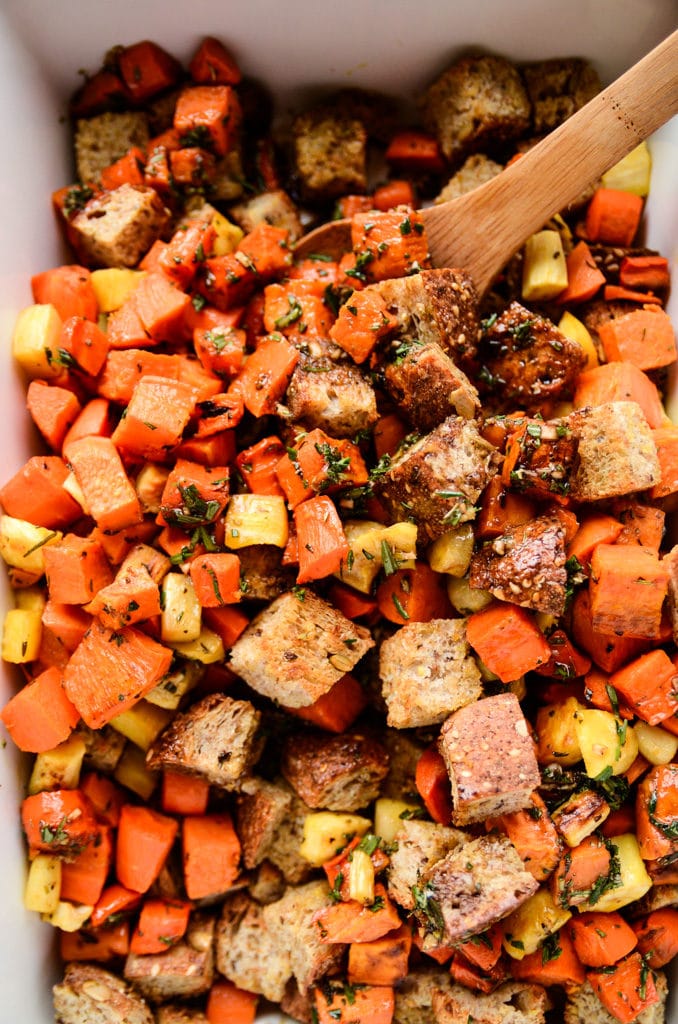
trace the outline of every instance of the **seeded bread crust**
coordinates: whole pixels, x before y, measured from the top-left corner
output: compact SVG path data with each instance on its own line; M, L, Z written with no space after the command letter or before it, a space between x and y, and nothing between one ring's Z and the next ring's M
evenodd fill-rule
M437 343L410 344L406 354L387 363L384 368L384 381L389 392L400 409L417 430L424 432L432 430L447 417L455 414L468 419L474 418L481 408L477 390L463 371L459 369Z
M153 1004L179 999L196 997L208 992L214 980L214 951L215 917L197 912L192 915L185 938L160 954L141 955L130 953L125 961L124 976Z
M429 868L467 840L468 836L462 831L432 822L405 818L395 838L397 845L391 856L388 872L388 891L391 898L406 910L413 910L416 905L411 886L420 885L423 876Z
M55 1024L154 1024L153 1015L143 998L117 976L104 969L89 963L72 962L66 965L64 979L53 988Z
M436 990L433 996L433 1007L436 1024L469 1024L469 1020L476 1024L544 1024L546 1011L550 1005L545 989L539 985L526 985L519 982L507 982L488 996L471 991L459 985L453 985L447 990ZM591 1018L587 1024L592 1024Z

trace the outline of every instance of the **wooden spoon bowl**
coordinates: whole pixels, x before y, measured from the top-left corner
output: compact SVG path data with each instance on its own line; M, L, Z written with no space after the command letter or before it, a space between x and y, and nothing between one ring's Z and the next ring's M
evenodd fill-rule
M607 170L678 112L678 34L677 30L550 134L494 178L459 198L422 209L433 264L437 267L463 266L471 275L481 294L527 237L542 227L554 214L576 199ZM351 249L350 220L339 220L323 225L304 236L294 248L298 257L320 252L336 257Z

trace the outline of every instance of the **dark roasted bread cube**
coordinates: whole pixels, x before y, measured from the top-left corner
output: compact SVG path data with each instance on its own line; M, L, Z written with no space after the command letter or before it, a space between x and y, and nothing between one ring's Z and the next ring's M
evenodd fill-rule
M551 131L584 105L598 93L602 86L596 70L586 61L579 58L557 58L524 65L521 69L532 108L532 119L534 131L539 134Z
M435 990L432 1001L436 1024L467 1024L471 1021L480 1024L544 1024L546 1012L551 1005L545 988L540 985L514 981L508 981L489 994L479 993L457 984ZM597 1019L588 1017L585 1024L603 1024Z
M378 417L374 388L360 368L348 363L335 364L331 359L301 361L295 369L286 393L286 402L292 419L310 430L318 428L335 438L354 438L360 431L372 429Z
M295 167L300 181L302 193L307 200L321 200L332 199L346 193L363 193L366 189L366 152L367 134L363 123L356 118L344 116L329 108L324 107L311 110L297 117L292 126Z
M450 415L458 415L471 420L477 415L480 405L477 391L464 372L459 369L436 342L424 344L417 341L404 340L394 345L395 357L385 364L383 371L386 387L400 409L418 431L425 432L432 430Z
M391 855L388 871L388 892L390 897L406 910L414 910L415 902L412 886L421 886L421 879L431 867L469 838L464 832L434 822L411 819L404 819L396 837L395 848Z
M67 964L63 980L53 987L53 995L56 1024L125 1024L153 1024L154 1018L144 999L116 975L94 964L88 963L72 962Z
M388 772L388 755L385 749L374 737L355 732L330 735L310 731L291 735L285 740L281 762L282 773L300 797L309 807L350 812L363 808L378 796L381 782Z

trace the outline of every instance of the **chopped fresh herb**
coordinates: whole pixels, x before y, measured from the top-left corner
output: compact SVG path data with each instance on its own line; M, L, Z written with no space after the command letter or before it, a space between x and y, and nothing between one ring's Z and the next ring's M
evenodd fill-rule
M439 938L443 937L445 926L441 909L435 897L433 888L428 882L422 886L412 885L411 890L414 902L414 910L424 921L427 932L432 933Z
M387 577L398 571L400 563L389 543L384 539L381 543L381 552L382 566Z
M375 852L379 845L379 837L372 833L367 833L356 846L356 849L360 850L370 856Z
M403 619L409 620L409 615L403 606L397 595L395 593L391 595L394 606Z
M558 942L558 934L552 934L545 940L541 948L542 965L552 961L558 959L562 953L562 948Z
M276 319L274 322L276 328L281 329L288 327L300 319L303 314L303 309L297 297L293 293L288 293L287 297L289 308L287 312Z

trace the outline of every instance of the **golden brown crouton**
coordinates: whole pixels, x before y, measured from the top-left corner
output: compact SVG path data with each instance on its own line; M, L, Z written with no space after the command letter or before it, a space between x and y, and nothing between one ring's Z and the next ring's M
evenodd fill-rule
M368 630L350 621L337 609L307 589L297 593L289 592L282 595L256 616L231 649L230 667L257 692L289 708L305 707L313 703L354 667L366 651L375 645Z
M396 728L413 728L440 723L455 710L478 699L482 694L480 673L467 643L464 619L438 619L427 622L408 623L381 643L379 669L383 694L388 710L387 724Z
M464 940L487 929L495 922L505 918L538 889L538 883L526 869L514 846L505 835L493 833L460 845L431 866L423 875L422 884L415 890L415 912L424 940L424 950L427 946L447 945Z
M470 565L469 582L471 587L488 591L499 599L525 607L559 616L565 611L567 575L566 567L565 532L563 521L555 514L547 513L536 517L525 524L507 528L502 535L486 543L473 554Z
M531 792L539 785L540 775L527 725L518 700L512 692L482 699L457 711L447 719L442 728L439 745L450 775L454 807L453 821L459 825L518 810L529 805Z
M169 770L195 774L224 789L239 789L259 755L261 746L257 733L261 715L249 701L237 701L223 694L211 694L196 703L187 711L177 715L148 751L147 764L151 770Z
M334 438L354 438L360 431L372 429L378 418L375 392L365 374L357 367L347 363L337 364L330 359L318 359L301 361L295 369L286 393L286 402L292 419L309 430L320 428Z
M349 812L356 811L366 806L378 796L381 782L388 770L388 753L375 737L355 732L336 735L310 731L291 735L284 742L280 770L302 800L310 807Z
M274 902L282 897L286 886L286 882L281 870L267 860L263 860L248 877L247 886L247 892L259 905Z
M436 198L434 203L441 203L451 200L467 193L496 176L504 167L500 164L479 152L468 157L461 167L450 179Z
M215 918L206 914L197 912L192 915L185 937L163 953L142 955L129 953L125 963L124 976L152 1003L160 1003L176 999L197 997L210 990L214 977L214 946Z
M143 998L117 976L106 970L93 964L73 962L67 964L63 980L53 988L53 995L56 1024L153 1024L153 1015Z
M85 119L81 119L76 122L74 143L77 174L82 183L98 182L103 169L123 156L128 149L135 146L145 150L149 137L149 130L146 113L139 111L134 112L129 111L117 113L107 112Z
M216 930L216 965L219 972L236 985L261 995L275 1002L280 1002L291 975L290 951L279 944L277 935L273 933L264 916L266 908L261 906L244 893L238 893L225 900Z
M163 1006L158 1007L156 1011L156 1024L209 1024L208 1019L202 1011L198 1009L176 1004L168 1004Z
M270 601L291 588L294 583L295 573L290 567L282 565L282 550L274 545L261 544L243 547L237 551L240 562L241 589L246 600L257 600Z
M576 501L595 501L619 496L648 489L661 478L661 470L653 436L640 406L634 401L620 401L579 409L567 417L567 421L578 441L578 466L570 480L570 494Z
M363 193L366 189L366 152L367 134L363 122L353 117L346 117L329 108L318 107L297 117L292 126L295 166L305 198L309 200L331 199L346 193Z
M388 892L390 897L406 910L414 910L415 902L412 886L421 886L422 876L436 863L467 840L467 835L460 830L444 826L434 822L412 819L404 819L395 838L395 850L391 853L388 871Z
M124 184L115 189L92 198L70 222L70 229L76 237L77 250L89 265L100 267L135 267L160 235L168 220L168 213L157 193L151 188L141 185Z
M449 972L444 969L417 965L410 970L407 976L395 990L395 1008L393 1020L394 1024L438 1024L433 1009L433 993L437 990L446 991L450 985Z
M430 433L396 455L385 473L373 481L374 491L395 521L413 521L418 524L423 541L434 540L452 527L475 518L477 501L491 478L497 472L498 458L495 448L482 438L474 421L451 415Z
M280 900L264 907L264 917L281 947L289 950L291 970L301 993L305 994L311 985L326 974L335 972L342 960L345 948L342 943L332 944L323 942L314 920L315 913L329 904L329 886L325 880L315 880L299 886L289 886Z
M459 369L437 343L422 344L416 340L395 342L394 350L395 356L383 366L384 381L391 396L404 414L418 431L425 432L432 430L447 417L454 414L470 419L478 414L480 406L477 390L463 371Z
M241 843L243 864L248 869L254 868L264 860L271 848L277 830L288 814L292 803L292 792L285 786L254 777L244 783L236 804L236 828Z
M469 1020L479 1024L545 1024L545 1011L551 1007L546 991L542 986L511 981L502 985L489 995L474 992L460 985L453 984L448 990L438 990L434 993L433 1002L436 1024L469 1024ZM599 1024L588 1017L587 1024Z
M533 129L537 133L544 133L552 130L583 106L599 92L602 86L597 71L586 61L579 58L557 58L524 65L521 69L532 108Z
M292 244L301 237L302 229L297 208L285 191L281 190L271 190L263 193L231 207L229 213L233 220L247 233L251 232L256 226L262 223L285 229L289 232L289 240Z
M513 64L501 57L486 55L462 58L436 79L427 91L422 102L424 125L435 134L446 157L453 162L458 162L468 154L483 148L487 141L495 144L499 141L513 139L524 133L530 126L530 104L519 73Z

